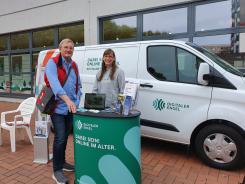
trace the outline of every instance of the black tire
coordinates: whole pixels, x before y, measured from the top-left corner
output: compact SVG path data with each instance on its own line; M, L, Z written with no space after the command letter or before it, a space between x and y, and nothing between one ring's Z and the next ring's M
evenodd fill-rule
M220 169L230 170L238 168L244 163L244 158L243 160L245 146L243 137L233 128L225 125L220 125L216 124L214 125L210 125L205 127L200 130L196 137L195 142L195 149L197 154L203 162L212 167Z

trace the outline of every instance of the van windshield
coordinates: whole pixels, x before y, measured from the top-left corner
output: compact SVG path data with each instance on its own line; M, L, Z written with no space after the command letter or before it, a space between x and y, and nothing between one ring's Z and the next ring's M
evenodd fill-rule
M227 71L235 75L241 76L245 76L244 74L237 69L221 58L219 57L215 54L204 48L192 43L188 42L186 44L192 47L202 53L213 61L221 67Z

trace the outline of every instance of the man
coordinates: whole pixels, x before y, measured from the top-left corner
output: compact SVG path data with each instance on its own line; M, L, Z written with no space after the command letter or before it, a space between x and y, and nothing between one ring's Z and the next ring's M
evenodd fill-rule
M80 102L81 93L80 89L81 83L77 66L75 62L71 58L73 54L74 48L74 44L72 40L68 39L65 39L60 42L59 46L60 54L53 58L49 60L46 66L44 78L46 85L51 87L57 101L56 107L51 115L51 119L54 127L54 132L53 155L53 174L52 178L56 181L57 184L64 184L69 182L68 178L64 175L63 171L74 171L74 166L66 162L65 156L65 152L67 143L68 136L72 128L73 120L73 113L75 113L78 106Z

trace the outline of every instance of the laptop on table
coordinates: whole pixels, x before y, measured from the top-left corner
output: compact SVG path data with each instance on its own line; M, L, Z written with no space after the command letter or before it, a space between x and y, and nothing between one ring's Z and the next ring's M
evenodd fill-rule
M105 98L106 98L105 94L99 93L85 93L85 97L84 106L85 109L89 109L104 110L105 108Z

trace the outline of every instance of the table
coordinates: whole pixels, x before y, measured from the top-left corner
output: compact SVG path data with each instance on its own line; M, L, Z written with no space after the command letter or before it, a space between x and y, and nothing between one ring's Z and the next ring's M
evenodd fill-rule
M113 112L101 112L97 113L87 112L78 112L74 114L74 148L75 170L75 184L82 184L141 184L141 152L140 129L140 111L133 111L127 116L117 114Z

